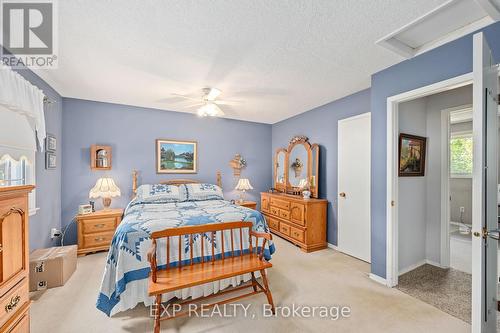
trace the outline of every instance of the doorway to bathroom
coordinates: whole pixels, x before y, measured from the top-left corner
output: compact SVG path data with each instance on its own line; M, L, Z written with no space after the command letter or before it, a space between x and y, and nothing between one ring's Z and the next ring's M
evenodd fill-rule
M472 104L473 86L469 84L433 94L403 102L398 105L399 147L398 155L399 173L397 185L398 220L398 289L440 309L466 322L471 323L472 263L472 240L471 235L472 211L472 115ZM425 145L419 147L418 140L403 140L408 137L424 139ZM419 168L418 160L422 160L420 173L409 173Z

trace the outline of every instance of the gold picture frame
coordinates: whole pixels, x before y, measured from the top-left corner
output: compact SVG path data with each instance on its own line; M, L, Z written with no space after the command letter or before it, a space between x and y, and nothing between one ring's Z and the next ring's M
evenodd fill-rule
M185 141L161 139L156 139L156 168L158 174L193 174L197 173L197 141Z

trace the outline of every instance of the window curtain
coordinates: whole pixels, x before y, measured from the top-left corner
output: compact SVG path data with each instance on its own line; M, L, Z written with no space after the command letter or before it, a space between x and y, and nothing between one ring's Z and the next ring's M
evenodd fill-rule
M9 110L25 116L38 142L39 151L43 151L44 141L46 135L44 111L44 95L43 91L33 85L26 80L19 74L15 72L7 66L0 64L0 104Z

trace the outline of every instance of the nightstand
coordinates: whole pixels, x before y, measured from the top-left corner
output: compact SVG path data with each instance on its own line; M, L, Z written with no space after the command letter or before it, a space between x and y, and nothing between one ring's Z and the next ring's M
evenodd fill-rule
M236 204L242 206L252 209L256 210L256 207L257 203L253 201L244 201L241 203L240 204L237 200L236 203Z
M123 213L123 209L111 209L107 210L102 210L87 214L77 215L76 219L78 231L78 255L84 255L88 253L105 250L108 250L115 231L118 225L120 224Z

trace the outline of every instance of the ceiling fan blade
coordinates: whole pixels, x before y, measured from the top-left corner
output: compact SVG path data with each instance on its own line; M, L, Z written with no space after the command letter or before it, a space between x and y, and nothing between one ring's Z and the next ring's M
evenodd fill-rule
M217 111L215 115L213 116L220 117L225 115L225 114L223 110L218 106L214 103L214 106Z
M215 101L215 100L221 93L221 91L219 89L215 88L210 88L209 87L208 92L205 97L208 101Z
M200 98L192 97L180 94L172 93L171 95L181 98L195 101L200 101Z
M236 100L217 100L213 102L219 105L234 105L242 103L242 101Z

